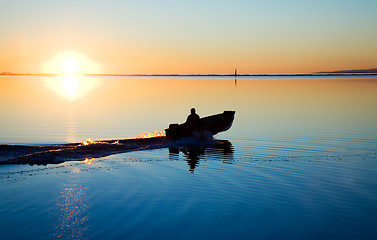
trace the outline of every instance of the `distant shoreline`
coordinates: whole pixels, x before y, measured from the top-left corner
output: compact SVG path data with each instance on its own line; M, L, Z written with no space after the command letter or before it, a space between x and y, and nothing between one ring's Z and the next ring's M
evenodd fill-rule
M288 76L286 77L293 76L334 76L377 76L377 73L309 73L305 74L236 74L238 75L232 74L80 74L77 76L101 77L283 77ZM52 74L30 73L0 73L0 76L67 76L64 74Z

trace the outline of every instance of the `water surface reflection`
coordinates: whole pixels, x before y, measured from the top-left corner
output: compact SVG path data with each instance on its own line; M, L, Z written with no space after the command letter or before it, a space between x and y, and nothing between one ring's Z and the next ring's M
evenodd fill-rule
M81 186L79 177L80 171L79 169L73 169L70 174L68 182L61 185L61 191L56 203L57 209L57 215L56 222L54 226L54 233L55 239L87 239L89 231L87 222L88 222L89 207L88 206L86 194L86 189Z
M190 168L189 171L194 173L195 168L199 165L200 159L213 159L220 160L224 163L232 164L233 160L233 155L234 149L230 141L224 140L217 140L218 144L210 147L198 145L185 146L181 147L169 147L169 160L178 160L180 152L183 154Z

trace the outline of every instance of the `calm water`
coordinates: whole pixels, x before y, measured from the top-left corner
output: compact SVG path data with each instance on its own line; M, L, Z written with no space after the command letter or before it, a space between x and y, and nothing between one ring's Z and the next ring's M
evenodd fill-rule
M83 162L67 162L62 164L42 166L10 165L0 166L0 235L1 239L204 239L373 239L377 237L377 109L377 78L366 77L246 78L225 78L114 77L66 79L55 77L4 77L0 78L0 144L51 144L83 141L87 139L110 139L134 137L143 132L162 130L172 122L183 123L191 107L196 107L198 114L204 116L235 109L236 116L232 129L215 137L229 142L222 148L200 148L162 149L124 153Z

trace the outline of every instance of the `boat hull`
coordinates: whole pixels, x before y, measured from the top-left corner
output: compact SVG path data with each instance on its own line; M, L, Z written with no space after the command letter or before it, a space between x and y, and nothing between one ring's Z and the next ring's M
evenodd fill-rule
M168 129L165 129L166 134L166 138L175 140L181 138L188 137L192 136L194 132L209 132L213 135L228 130L232 125L234 119L235 111L224 111L223 113L209 116L200 119L199 123L194 126L188 123L178 124L170 124Z

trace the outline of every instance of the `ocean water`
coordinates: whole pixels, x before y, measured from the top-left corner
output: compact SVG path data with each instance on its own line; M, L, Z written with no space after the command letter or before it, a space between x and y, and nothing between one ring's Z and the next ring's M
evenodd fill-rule
M60 164L36 165L0 165L0 239L11 239L238 239L375 239L377 235L377 107L377 78L373 76L313 77L151 77L79 77L66 79L62 77L20 76L9 77L1 76L0 81L0 144L17 144L40 145L81 142L89 138L94 140L132 138L144 132L164 130L170 123L183 123L191 107L195 107L200 117L235 109L236 114L232 129L214 136L226 143L221 146L197 146L134 151L81 161L68 161Z

